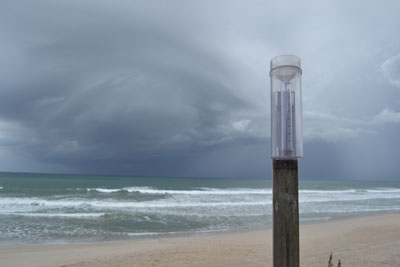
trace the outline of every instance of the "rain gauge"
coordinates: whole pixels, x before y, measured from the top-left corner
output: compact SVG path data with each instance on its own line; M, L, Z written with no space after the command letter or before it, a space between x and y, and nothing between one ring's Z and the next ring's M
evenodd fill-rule
M302 127L301 89L301 74L302 74L300 57L289 55L277 56L271 60L271 68L270 72L271 82L271 109L272 125L271 130L272 146L272 158L286 160L303 158Z

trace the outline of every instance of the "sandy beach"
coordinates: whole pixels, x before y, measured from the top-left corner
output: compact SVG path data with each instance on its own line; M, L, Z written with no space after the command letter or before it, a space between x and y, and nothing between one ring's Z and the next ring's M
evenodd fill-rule
M212 234L200 236L176 237L158 239L92 243L88 244L20 244L0 245L0 267L61 267L72 266L76 267L103 266L113 267L136 266L237 266L272 266L272 236L271 229ZM388 214L346 218L324 222L305 224L300 225L301 253L301 266L327 266L327 262L330 252L334 253L334 262L341 258L342 266L364 266L400 266L400 214Z

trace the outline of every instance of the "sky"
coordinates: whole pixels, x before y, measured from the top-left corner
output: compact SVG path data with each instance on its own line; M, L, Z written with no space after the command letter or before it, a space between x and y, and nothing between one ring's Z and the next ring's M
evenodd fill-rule
M274 56L290 54L299 56L302 61L302 85L304 137L304 158L299 161L300 179L400 180L400 43L400 2L396 0L372 1L366 0L288 1L228 0L198 1L176 0L161 1L149 0L67 0L1 0L0 5L0 171L139 175L154 176L261 178L271 178L270 127L270 95L269 62Z

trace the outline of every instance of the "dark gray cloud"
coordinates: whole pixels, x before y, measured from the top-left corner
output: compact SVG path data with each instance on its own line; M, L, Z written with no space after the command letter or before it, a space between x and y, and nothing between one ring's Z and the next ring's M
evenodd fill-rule
M303 85L305 154L301 176L312 178L400 179L393 160L385 160L384 172L375 171L384 157L394 158L399 148L396 142L396 134L400 129L400 109L399 70L400 40L396 33L400 22L396 12L397 2L388 0L385 5L367 1L348 3L340 0L316 4L314 0L300 3L259 1L165 1L115 1L3 1L0 5L0 132L0 170L135 174L142 175L225 176L240 177L270 177L269 127L269 58L279 54L298 54L303 60Z

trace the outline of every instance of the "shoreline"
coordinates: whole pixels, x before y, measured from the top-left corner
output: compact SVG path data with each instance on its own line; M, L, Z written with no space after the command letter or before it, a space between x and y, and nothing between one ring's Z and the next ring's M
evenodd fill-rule
M100 266L200 266L272 266L272 228L267 228L260 230L242 230L231 232L222 232L198 235L135 240L128 240L106 241L90 243L46 244L0 244L0 266L60 267L65 266L77 267ZM341 258L343 266L400 266L400 213L384 214L336 218L328 221L304 223L300 225L300 249L301 261L304 266L325 266L332 251L335 259Z
M83 240L71 241L69 240L65 241L61 240L49 241L27 241L23 242L19 241L14 242L4 241L0 241L0 250L2 246L17 245L88 245L93 245L101 243L124 242L132 242L146 240L154 240L174 238L188 238L192 237L224 234L259 231L272 230L272 224L264 227L246 228L237 229L217 230L212 230L192 232L177 232L160 234L158 233L152 233L148 234L138 235L138 237L122 239L118 239L87 241ZM400 211L384 211L380 212L377 212L365 214L347 215L339 216L331 218L324 220L316 220L304 221L299 223L300 227L303 225L316 224L350 219L353 218L361 218L365 217L398 214L400 215Z

